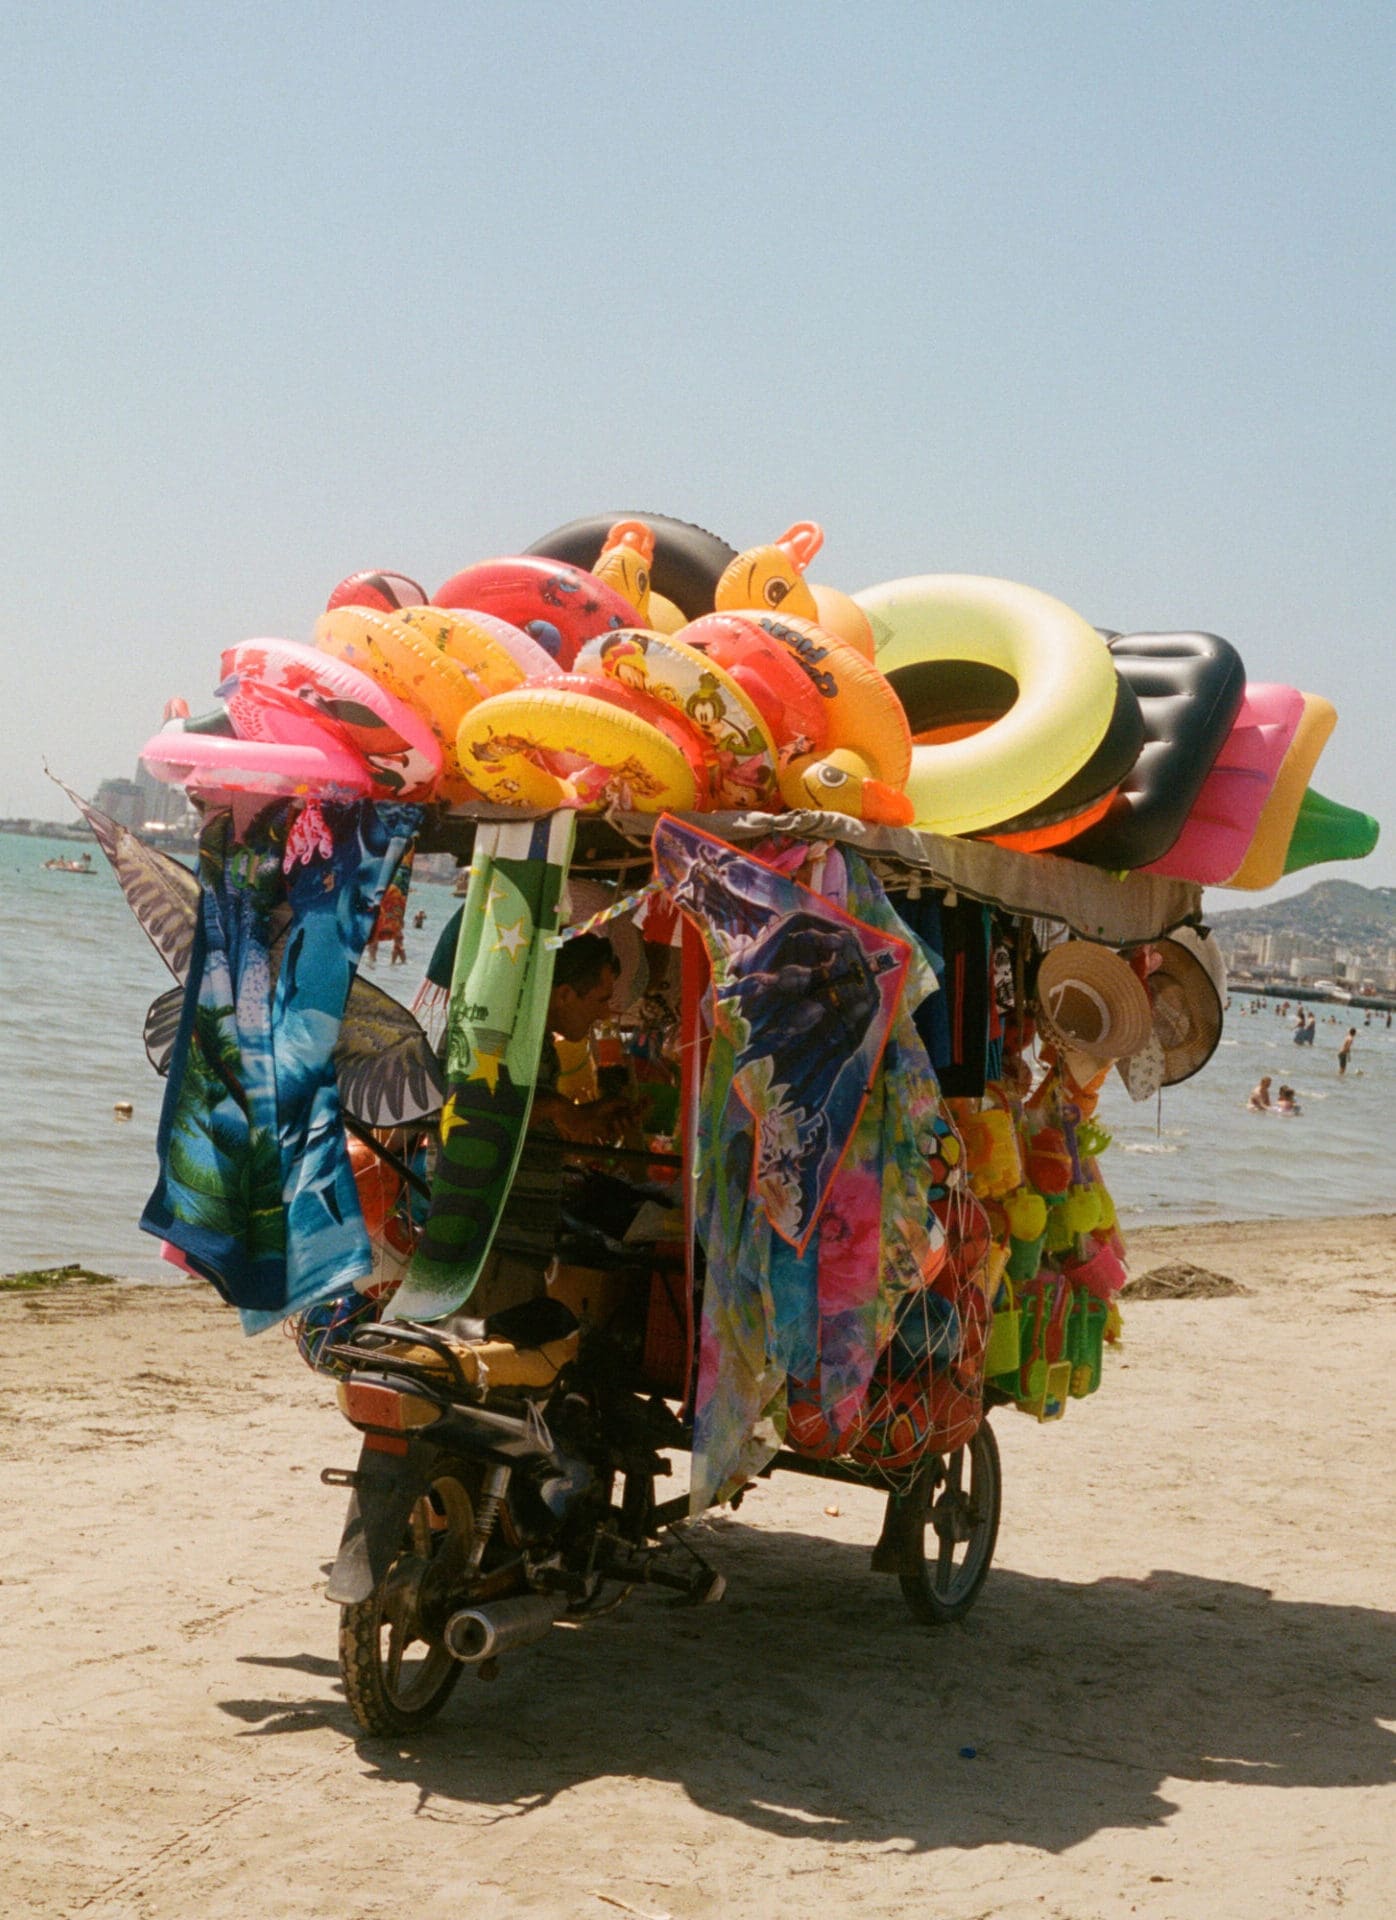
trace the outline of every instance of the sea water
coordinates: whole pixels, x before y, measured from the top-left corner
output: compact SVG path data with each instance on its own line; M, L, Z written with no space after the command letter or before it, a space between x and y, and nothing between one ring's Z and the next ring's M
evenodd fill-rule
M137 1222L157 1176L156 1132L164 1084L147 1061L141 1035L148 1004L175 983L128 907L118 884L96 844L0 834L0 1273L79 1262L97 1270L153 1280L179 1277ZM458 904L448 886L420 882L413 887L407 915L406 965L391 966L386 944L366 977L410 1003L444 922ZM44 870L46 858L75 858L92 848L92 876ZM114 1108L126 1100L133 1106L130 1120L119 1119ZM427 917L422 930L411 925L419 908Z
M150 1280L174 1276L137 1223L156 1176L155 1138L163 1086L145 1057L141 1036L146 1009L173 981L131 914L98 849L91 877L45 870L47 857L72 858L88 844L0 834L0 1273L74 1262ZM1137 1107L1113 1074L1101 1102L1101 1117L1115 1139L1101 1166L1127 1224L1344 1214L1392 1207L1388 1126L1396 1087L1396 1035L1381 1016L1319 1006L1316 1044L1294 1047L1290 1019L1236 1000L1215 1056L1195 1079ZM457 903L448 887L418 882L408 905L407 965L392 967L384 949L368 977L410 1002L441 928ZM1295 1085L1303 1112L1295 1119L1248 1114L1246 1094L1263 1073ZM1346 1080L1337 1075L1336 1050L1349 1024L1359 1033ZM133 1117L120 1119L115 1107L128 1100ZM420 931L410 923L419 908L427 917Z

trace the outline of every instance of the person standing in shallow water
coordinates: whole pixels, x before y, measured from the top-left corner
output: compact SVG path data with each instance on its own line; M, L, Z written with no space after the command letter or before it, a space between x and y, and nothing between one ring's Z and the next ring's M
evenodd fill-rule
M1338 1052L1338 1070L1340 1077L1345 1076L1356 1037L1356 1029L1350 1026Z
M1262 1112L1271 1110L1270 1094L1271 1076L1262 1077L1250 1094L1248 1101L1248 1109L1255 1111Z

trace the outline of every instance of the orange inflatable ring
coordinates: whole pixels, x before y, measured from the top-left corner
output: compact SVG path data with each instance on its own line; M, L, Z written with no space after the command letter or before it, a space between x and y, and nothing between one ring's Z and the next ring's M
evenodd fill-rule
M418 631L439 651L461 666L486 695L511 689L526 682L551 678L558 670L556 662L535 640L518 628L491 615L477 611L424 605L402 610L392 617Z
M313 632L317 648L360 669L419 714L442 749L442 771L437 786L437 797L449 803L466 803L480 796L460 764L456 743L460 720L484 698L482 690L456 661L438 650L424 634L397 617L347 605L322 614Z
M777 748L760 710L745 691L716 661L681 638L634 627L594 638L581 649L574 664L575 672L608 677L632 690L650 696L677 710L702 738L708 750L713 808L770 808L778 801Z
M501 803L545 810L581 806L651 812L694 809L701 801L700 755L684 749L641 714L598 691L574 692L578 676L568 676L569 686L526 687L492 696L463 717L456 740L460 761L470 780L486 797ZM582 764L583 772L571 777L552 770L565 757Z

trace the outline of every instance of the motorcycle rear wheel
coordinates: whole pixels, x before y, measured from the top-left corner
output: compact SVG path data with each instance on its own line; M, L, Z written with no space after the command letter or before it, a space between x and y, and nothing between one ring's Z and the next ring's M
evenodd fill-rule
M1001 1498L1000 1456L991 1426L984 1420L969 1444L931 1464L916 1493L923 1510L914 1516L920 1548L916 1572L902 1574L899 1585L915 1618L929 1625L947 1624L961 1618L972 1606L990 1570L999 1525ZM966 1465L970 1484L964 1486Z
M424 1726L441 1710L460 1678L462 1666L444 1646L443 1631L452 1600L462 1591L481 1477L479 1466L448 1460L436 1464L428 1486L411 1509L398 1555L368 1599L341 1607L338 1660L347 1701L360 1727L371 1735L407 1734Z

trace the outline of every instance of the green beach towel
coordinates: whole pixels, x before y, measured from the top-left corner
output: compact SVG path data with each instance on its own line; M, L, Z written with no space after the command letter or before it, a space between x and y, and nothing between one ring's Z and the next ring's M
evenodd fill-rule
M447 1020L446 1101L441 1120L441 1145L428 1216L416 1253L390 1309L392 1317L433 1320L455 1311L469 1299L489 1252L525 1139L545 1032L556 952L547 941L558 929L560 898L575 838L575 814L564 811L536 821L482 826L478 828L455 958Z

